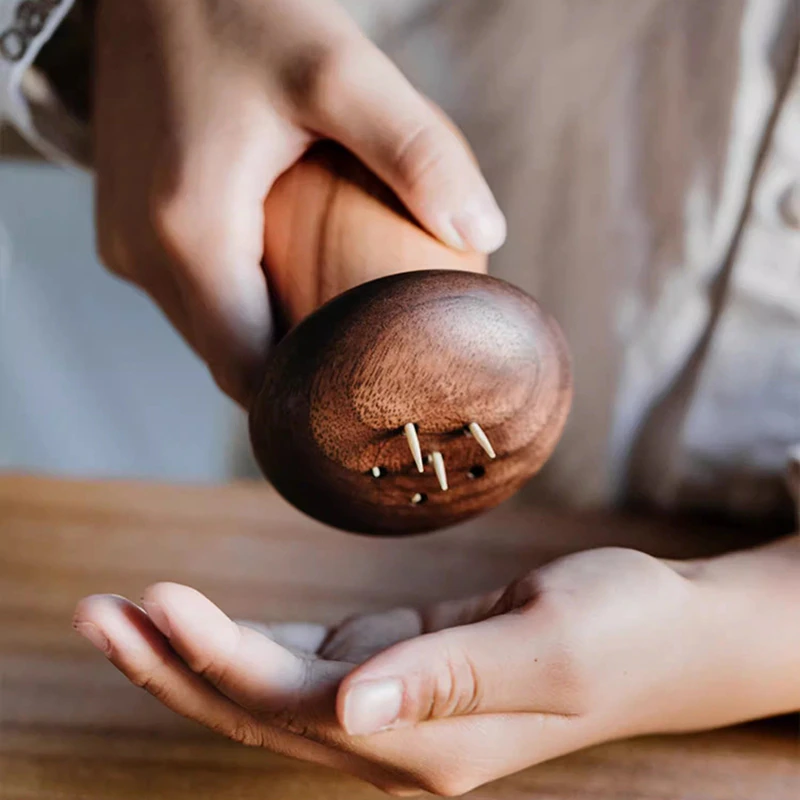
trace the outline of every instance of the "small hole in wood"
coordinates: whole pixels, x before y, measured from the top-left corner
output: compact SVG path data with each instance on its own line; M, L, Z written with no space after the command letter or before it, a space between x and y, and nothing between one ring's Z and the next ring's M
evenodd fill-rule
M485 468L481 465L474 465L468 472L468 477L471 479L477 479L485 476Z
M412 505L421 505L428 501L428 495L420 493L416 493L416 494L412 496L411 501Z

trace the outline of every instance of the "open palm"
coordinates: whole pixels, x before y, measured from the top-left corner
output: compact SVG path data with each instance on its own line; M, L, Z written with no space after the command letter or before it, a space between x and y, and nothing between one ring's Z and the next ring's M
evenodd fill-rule
M683 654L678 636L697 635L687 623L698 590L675 566L631 550L603 549L564 558L494 593L420 610L402 609L350 619L333 629L308 624L268 625L233 621L196 590L174 584L158 584L147 590L141 608L118 596L92 596L78 604L76 624L134 684L144 687L169 708L235 740L352 773L397 795L423 790L445 795L460 794L485 782L598 741L648 731L693 698L657 690L674 685L675 672L694 666L663 654L663 642L671 641L673 653Z

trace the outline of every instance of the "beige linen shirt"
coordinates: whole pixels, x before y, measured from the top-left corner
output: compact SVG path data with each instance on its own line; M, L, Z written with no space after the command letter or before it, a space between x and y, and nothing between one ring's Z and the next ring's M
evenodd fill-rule
M535 294L563 325L575 359L576 393L573 414L560 448L531 491L579 505L634 498L665 506L760 517L784 514L790 506L785 480L791 447L800 441L800 18L797 3L787 0L439 0L411 3L349 0L351 9L419 87L438 100L465 130L509 219L509 242L491 261L491 271Z
M573 352L576 382L574 409L561 445L542 475L531 486L531 497L585 506L637 499L664 507L728 513L737 517L774 518L792 512L786 478L792 450L800 441L800 12L794 0L343 0L354 16L418 87L444 107L467 134L509 220L509 242L491 261L491 271L535 294L562 324Z

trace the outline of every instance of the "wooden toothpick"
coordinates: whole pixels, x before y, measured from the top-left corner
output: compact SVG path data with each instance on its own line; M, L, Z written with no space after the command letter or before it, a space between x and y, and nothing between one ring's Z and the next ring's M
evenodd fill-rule
M468 425L468 430L479 445L487 454L492 459L496 459L496 454L490 441L478 423L473 422Z
M424 466L419 438L414 423L409 423L404 426L404 430L413 458L419 472L424 473Z
M447 491L448 487L446 471L443 455L438 451L432 453L432 458L433 466L436 476L441 487L442 491Z

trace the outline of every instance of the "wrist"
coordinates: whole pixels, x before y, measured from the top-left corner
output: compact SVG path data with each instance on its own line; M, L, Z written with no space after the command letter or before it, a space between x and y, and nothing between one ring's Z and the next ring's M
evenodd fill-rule
M693 693L693 705L687 719L691 727L707 727L731 724L800 710L800 537L794 536L767 546L700 561L684 562L679 569L689 582L695 595L696 635L693 645L694 658L686 678L697 682L698 691Z

